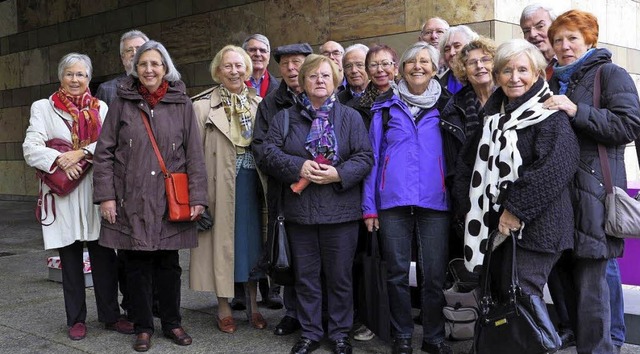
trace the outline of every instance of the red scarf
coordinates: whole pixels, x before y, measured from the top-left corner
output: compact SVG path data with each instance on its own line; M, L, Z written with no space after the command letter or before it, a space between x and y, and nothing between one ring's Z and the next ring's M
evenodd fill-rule
M139 84L138 88L138 92L142 95L143 99L148 103L151 108L154 108L157 103L164 97L168 89L168 82L164 79L161 84L155 92L151 93L149 91L143 84Z
M51 97L54 103L54 106L70 114L73 119L73 123L71 131L73 148L77 150L91 143L97 141L101 130L100 109L100 100L92 96L88 88L81 96L73 96L68 93L61 87Z
M261 86L259 95L263 98L267 95L267 91L269 86L270 80L270 76L268 71L265 71L264 78L263 78ZM251 82L251 80L246 80L245 83L248 87L250 87L254 88Z

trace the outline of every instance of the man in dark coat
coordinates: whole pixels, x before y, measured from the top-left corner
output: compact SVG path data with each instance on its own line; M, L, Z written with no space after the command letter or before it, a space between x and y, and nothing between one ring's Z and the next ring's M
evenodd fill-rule
M313 53L310 45L305 43L280 46L275 50L274 57L279 66L282 79L278 88L266 96L259 105L256 117L252 146L256 163L260 169L264 169L264 144L269 126L273 123L273 119L278 112L296 104L297 96L302 90L298 82L299 71L307 55ZM277 335L288 335L300 329L300 324L297 318L295 290L293 286L284 286L284 305L286 309L285 315L273 332ZM280 196L281 186L277 181L270 177L268 181L267 196L268 204L269 230L275 219L276 211L276 201Z

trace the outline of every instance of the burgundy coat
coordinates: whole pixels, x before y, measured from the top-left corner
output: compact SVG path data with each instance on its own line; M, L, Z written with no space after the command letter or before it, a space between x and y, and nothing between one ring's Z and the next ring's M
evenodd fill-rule
M118 96L109 108L94 155L94 203L116 199L116 223L110 224L103 219L99 243L106 247L129 250L172 250L197 247L197 236L195 222L174 223L166 220L166 200L163 175L142 120L141 111L147 115L168 171L173 172L187 172L189 176L189 196L191 205L207 205L207 186L202 144L196 118L183 81L171 83L166 94L152 111L137 90L137 79L128 77L119 83Z

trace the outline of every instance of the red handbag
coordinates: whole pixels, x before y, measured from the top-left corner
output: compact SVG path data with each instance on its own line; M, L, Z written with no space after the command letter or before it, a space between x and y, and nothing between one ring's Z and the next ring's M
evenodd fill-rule
M89 170L92 166L85 158L77 162L82 169L81 176L77 179L69 179L63 169L56 167L54 171L50 173L36 169L36 176L40 179L41 184L35 212L37 220L44 226L49 226L54 222L56 217L55 204L55 198L54 194L60 196L65 196L75 190L86 175ZM58 138L54 138L45 142L45 145L62 153L74 150L73 146L69 141ZM51 212L53 216L53 220L48 223L44 223L49 214L49 206L48 199L51 199ZM42 184L44 183L51 189L46 194L42 195ZM71 132L72 128L67 121L62 119ZM42 217L42 205L44 205L44 217Z
M36 170L36 176L52 190L50 192L60 196L65 196L72 192L80 183L84 178L92 165L85 158L77 162L82 169L82 173L78 179L69 179L63 169L57 167L51 174L40 170ZM45 142L45 145L62 153L72 151L73 147L71 143L63 139L55 138Z
M158 148L155 138L153 135L149 122L145 114L141 110L141 116L163 173L167 200L167 220L175 222L182 222L191 221L191 213L189 201L189 188L188 175L185 173L168 173L166 166Z

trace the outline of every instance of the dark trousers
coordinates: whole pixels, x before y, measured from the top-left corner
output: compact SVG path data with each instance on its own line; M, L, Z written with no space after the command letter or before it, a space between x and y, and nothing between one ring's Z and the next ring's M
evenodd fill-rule
M127 275L126 270L126 252L117 251L117 264L118 284L120 291L122 295L122 300L120 305L123 310L129 316L130 309L129 308L129 293L127 287L126 279Z
M572 252L569 250L563 253L558 261L551 271L548 278L548 287L558 319L558 330L562 332L569 330L575 332L575 319L571 314L576 313L575 302L575 293L573 285L572 269L573 267Z
M517 247L516 254L517 259L516 266L520 286L524 293L543 297L543 288L553 267L560 257L561 253L543 253ZM506 297L509 291L511 280L511 271L513 255L512 248L512 239L510 236L506 241L495 250L492 254L490 269L492 284L492 289L499 289L499 296Z
M297 298L295 286L283 286L283 302L285 309L285 315L296 319L298 318L297 313Z
M607 259L592 259L574 258L573 273L577 304L576 325L577 352L581 354L585 353L597 354L614 353L610 331L611 322L609 294L609 288L605 277L608 261Z
M130 251L120 250L126 254L126 262L127 282L130 298L131 317L134 323L136 333L153 333L154 329L152 312L154 279L158 290L157 296L159 304L159 314L163 331L168 331L181 326L180 304L181 286L181 274L182 270L179 264L179 255L177 250L139 251Z
M446 276L446 267L448 256L448 242L450 218L449 213L423 208L406 206L388 209L379 211L381 246L382 258L387 262L387 286L388 290L391 316L391 324L394 337L406 339L412 337L414 327L411 312L411 299L409 283L409 275L412 247L412 239L416 237L418 260L422 268L422 276L417 280L422 284L421 299L423 334L423 341L433 344L437 344L445 340L445 323L442 311L445 304L443 289Z
M357 240L358 222L354 221L339 224L305 225L290 223L287 228L293 257L296 280L295 288L297 299L297 317L301 324L303 337L317 341L321 340L325 334L322 325L322 309L323 295L321 274L323 272L326 288L328 319L328 336L331 341L347 337L353 321L353 298L352 267Z
M89 250L96 303L99 321L105 323L113 323L117 321L119 316L117 286L116 255L113 249L100 246L97 241L90 241L85 243ZM76 322L86 322L86 298L83 268L83 254L84 242L77 241L69 245L58 249L62 267L63 292L68 326L73 326Z

